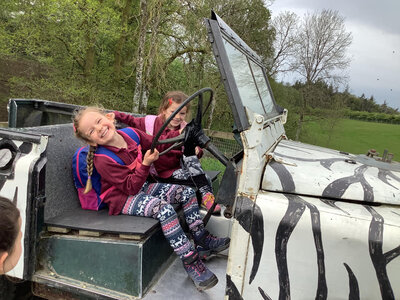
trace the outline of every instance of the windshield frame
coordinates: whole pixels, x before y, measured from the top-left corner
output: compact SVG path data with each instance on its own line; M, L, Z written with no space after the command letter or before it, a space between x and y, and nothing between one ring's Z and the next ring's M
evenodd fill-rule
M240 93L226 48L225 41L239 51L246 57L248 65L251 71L252 63L259 67L262 72L271 100L272 107L269 113L265 112L266 105L261 101L263 109L261 113L266 121L282 114L283 110L276 103L268 79L265 68L260 58L234 31L220 18L213 12L211 19L204 19L207 27L209 39L211 43L213 51L225 88L232 111L236 126L239 132L249 129L251 120L249 120ZM261 99L259 88L256 83L256 88L258 95ZM252 71L251 73L254 82L257 82Z

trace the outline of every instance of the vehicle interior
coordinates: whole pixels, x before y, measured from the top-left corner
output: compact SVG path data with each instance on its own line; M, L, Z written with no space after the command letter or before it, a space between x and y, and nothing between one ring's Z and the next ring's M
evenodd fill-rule
M35 267L35 281L60 287L66 284L64 278L75 287L71 290L78 289L82 282L87 282L86 290L98 294L103 288L106 295L111 288L120 297L127 295L142 297L172 263L176 257L163 235L158 221L151 218L129 216L125 215L109 216L107 209L97 211L85 210L81 208L73 180L71 164L73 154L85 144L74 136L71 120L72 115L77 106L73 105L40 100L12 99L9 105L9 126L25 131L49 136L46 151L46 166L39 175L43 186L39 188L41 195L46 195L43 207L43 228L38 233L38 245L37 256L39 263ZM229 220L221 216L212 216L208 226L219 228L223 234L228 235ZM109 287L110 283L106 275L99 276L99 270L113 270L113 286ZM206 171L213 182L213 186L217 191L217 178L219 171ZM179 217L183 220L183 211L176 205ZM126 274L130 274L129 284L124 283ZM92 261L91 252L101 259ZM179 274L185 275L184 269L180 266ZM223 296L224 286L217 291ZM226 264L218 269L222 271L226 268ZM223 228L215 224L223 222ZM223 259L226 262L227 250ZM115 268L116 264L121 266Z
M71 166L72 156L83 144L74 136L71 121L71 117L75 109L80 106L41 100L11 99L9 105L9 127L48 136L48 144L46 150L46 165L39 174L41 185L38 196L46 197L40 214L44 216L39 220L37 237L36 264L34 268L34 280L37 284L36 291L39 295L43 285L75 294L99 295L121 299L132 297L151 299L163 299L174 283L180 285L173 290L185 291L190 299L205 299L203 294L197 293L179 264L174 263L175 256L164 238L158 221L148 218L125 216L109 216L107 210L95 211L82 210L73 183ZM205 23L213 38L212 46L233 113L236 139L241 142L240 134L250 128L257 115L263 115L264 126L268 126L270 120L276 120L286 113L275 103L261 59L215 14ZM218 188L217 172L210 171L209 175L215 183L214 189L218 191L218 202L231 209L235 198L237 179L237 165L243 156L243 151L231 158L226 158L204 138L203 143L211 153L226 166L226 171ZM220 279L220 284L207 294L212 298L222 298L225 293L226 253L224 257L211 261L210 266ZM223 236L230 235L231 221L223 216L211 217L207 226L213 234ZM175 275L179 274L182 282L171 281L171 271ZM274 144L282 134L283 126L275 135ZM163 280L157 280L163 275Z

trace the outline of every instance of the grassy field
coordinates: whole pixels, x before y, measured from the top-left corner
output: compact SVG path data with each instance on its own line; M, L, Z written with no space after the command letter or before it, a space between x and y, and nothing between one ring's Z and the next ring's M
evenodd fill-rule
M221 171L218 177L220 183L225 169L225 167L223 164L213 157L204 157L201 159L201 163L204 170L210 170Z
M368 122L356 120L342 119L333 127L333 130L329 130L329 124L322 122L309 122L305 123L303 135L301 141L305 143L312 144L324 147L330 148L355 154L366 154L369 149L375 149L382 156L384 149L388 149L389 153L394 153L394 161L400 161L400 125L381 123ZM224 170L224 166L214 158L206 157L201 160L204 170L218 170L222 171L220 175L221 177Z
M400 161L400 125L381 123L368 122L356 120L345 119L341 119L334 127L332 131L329 130L329 125L325 123L310 122L305 124L305 134L301 142L322 146L348 152L355 154L366 154L369 149L375 149L382 156L384 149L388 149L389 153L394 153L394 161Z

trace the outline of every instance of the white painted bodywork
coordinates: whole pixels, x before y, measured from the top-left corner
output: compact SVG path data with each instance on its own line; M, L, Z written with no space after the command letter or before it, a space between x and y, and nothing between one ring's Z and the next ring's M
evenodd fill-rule
M281 185L282 184L273 168L273 164L268 164L263 177L262 188L264 190L286 192L294 193L302 195L321 196L356 201L368 201L377 203L396 204L400 204L400 164L396 163L391 164L377 161L371 158L363 157L350 154L344 154L338 151L292 141L282 141L270 155L275 162L281 164L290 174L295 186L295 190L291 191ZM340 197L334 190L333 182L337 182L337 190L341 184L338 180L346 178L343 183L343 193ZM364 182L365 187L370 195L364 193L362 182ZM356 175L357 178L352 178Z
M5 182L0 191L0 196L10 199L12 202L15 197L17 200L17 208L19 209L22 221L21 229L22 233L22 251L21 258L15 268L6 274L13 277L23 279L25 264L25 252L26 222L28 216L31 212L27 211L28 201L30 201L28 187L32 178L31 173L34 166L40 157L41 153L46 149L48 138L47 136L42 136L38 145L32 142L32 146L30 152L25 154L23 153L16 157L16 161L14 167L14 173L19 176L11 179L5 179ZM12 141L18 149L24 142L17 140L12 140ZM2 142L6 141L8 139L2 139Z
M237 290L237 294L244 299L349 299L391 299L400 297L400 205L400 175L397 164L378 163L373 159L282 139L284 135L283 126L276 122L274 128L282 126L281 135L273 133L254 122L249 130L242 132L244 152L235 207L235 218L233 222L227 272Z
M325 273L328 299L349 299L349 276L344 265L348 265L356 276L360 292L360 299L382 299L380 287L368 247L370 227L372 216L364 206L351 203L337 202L337 208L328 205L316 198L310 197L302 197L303 200L315 206L320 215ZM264 247L258 272L253 282L249 285L249 276L252 265L253 248L249 246L246 264L246 273L242 295L243 299L260 299L259 287L272 299L279 299L280 288L276 249L276 237L277 229L288 208L289 200L283 194L279 193L260 191L257 197L256 202L263 212L264 220ZM305 209L287 244L287 266L290 279L290 298L295 299L317 299L316 294L318 283L318 270L317 257L312 228L312 221L309 207ZM383 242L383 253L387 252L399 246L400 238L400 209L386 206L373 207L384 219ZM396 299L400 296L400 259L396 258L387 265L387 274Z
M370 157L355 155L286 140L284 126L288 113L276 103L268 82L267 70L263 65L263 60L219 17L213 13L211 19L206 22L212 47L231 106L237 130L240 134L243 147L243 157L236 169L238 176L238 187L235 199L230 249L228 261L226 299L391 299L400 298L400 164L379 162Z
M256 115L249 130L241 133L241 137L244 145L244 156L242 162L240 174L238 178L238 190L237 195L245 195L252 199L256 199L259 190L263 169L259 166L264 166L266 162L266 154L265 149L272 151L273 147L278 143L284 133L284 129L282 124L278 118L263 129L265 125L264 118L260 115ZM235 218L232 225L231 238L227 270L227 274L229 274L237 287L244 288L245 280L246 263L249 249L251 247L250 234L244 230L238 221Z

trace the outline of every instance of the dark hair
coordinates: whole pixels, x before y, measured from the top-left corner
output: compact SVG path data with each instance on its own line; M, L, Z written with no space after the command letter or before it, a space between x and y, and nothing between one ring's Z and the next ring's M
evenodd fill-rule
M171 104L170 102L172 101L178 104L180 104L185 101L188 97L186 94L181 91L171 91L166 93L161 102L158 113L160 114L167 110L168 108ZM189 112L190 108L190 102L186 105L187 109L187 112Z
M20 212L12 202L6 198L0 197L0 251L5 252L11 253L16 240L18 236L20 230L19 226L19 222Z

